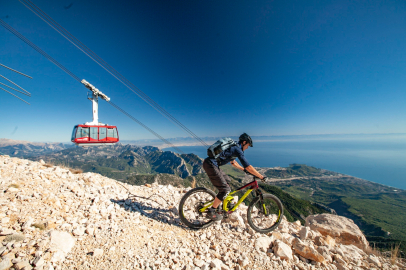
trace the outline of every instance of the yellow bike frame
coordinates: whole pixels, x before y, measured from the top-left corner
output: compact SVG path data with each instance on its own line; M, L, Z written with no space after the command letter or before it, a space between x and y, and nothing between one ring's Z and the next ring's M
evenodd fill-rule
M237 209L240 204L247 198L252 191L258 189L258 184L256 180L255 180L251 182L242 187L238 188L237 190L233 191L227 195L227 196L223 201L223 210L228 213L233 212ZM251 188L247 190L244 194L234 206L232 209L228 209L229 202L233 200L235 198L232 195L243 189L248 188L246 187L251 187ZM204 212L210 207L213 205L214 200L204 204L204 205L199 211L203 213ZM266 213L265 205L263 205L265 213Z

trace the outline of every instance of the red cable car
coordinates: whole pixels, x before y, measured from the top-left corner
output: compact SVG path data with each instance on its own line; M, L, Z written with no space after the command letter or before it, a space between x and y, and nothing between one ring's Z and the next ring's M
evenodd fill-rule
M76 144L82 146L92 146L108 144L117 143L119 140L117 128L116 126L100 125L100 126L80 124L75 126L73 130L71 141Z
M117 127L101 123L98 122L98 98L99 96L107 101L111 100L96 88L85 80L82 80L82 82L88 89L92 91L92 97L87 98L92 101L93 107L93 122L88 122L84 124L80 124L75 126L72 133L71 141L77 145L84 147L90 146L105 145L117 143L119 140L118 134Z

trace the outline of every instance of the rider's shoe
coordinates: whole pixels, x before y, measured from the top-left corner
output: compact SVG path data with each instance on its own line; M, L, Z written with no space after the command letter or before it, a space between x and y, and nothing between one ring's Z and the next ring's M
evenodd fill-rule
M214 221L218 221L222 219L223 219L223 217L222 213L220 213L215 209L213 208L209 208L207 209L207 213L206 217Z

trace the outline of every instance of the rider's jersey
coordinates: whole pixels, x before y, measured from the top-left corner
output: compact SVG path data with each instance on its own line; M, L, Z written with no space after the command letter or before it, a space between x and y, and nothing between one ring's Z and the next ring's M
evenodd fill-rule
M217 160L213 158L210 158L210 160L213 164L217 166L221 166L226 164L238 158L244 168L250 166L249 162L247 160L244 155L244 153L241 148L241 144L239 142L238 144L227 149L223 151L217 159Z

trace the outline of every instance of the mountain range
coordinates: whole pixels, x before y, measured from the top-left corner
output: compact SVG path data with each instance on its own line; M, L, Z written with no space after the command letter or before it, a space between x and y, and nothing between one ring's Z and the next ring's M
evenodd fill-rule
M73 144L55 143L51 143L33 142L23 141L8 139L0 138L0 154L4 154L17 157L25 157L30 156L43 155L57 151L73 147Z
M158 174L171 174L184 178L202 173L202 159L194 154L179 154L168 151L163 151L156 147L150 146L139 147L131 145L116 144L109 146L98 146L86 148L76 147L61 150L43 155L32 156L31 159L38 160L42 159L49 163L63 165L70 167L99 173L122 181L133 175Z

